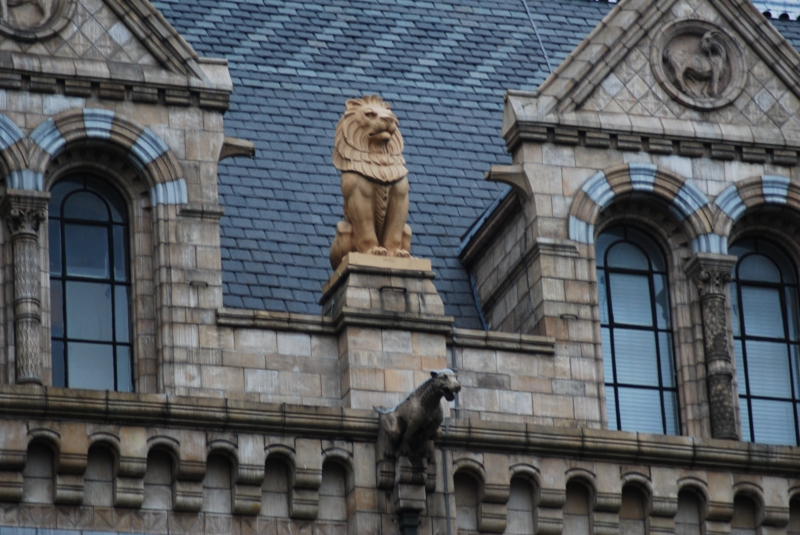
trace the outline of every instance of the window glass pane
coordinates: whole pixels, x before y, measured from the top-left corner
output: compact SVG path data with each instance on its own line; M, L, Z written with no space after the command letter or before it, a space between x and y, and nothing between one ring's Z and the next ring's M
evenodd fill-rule
M605 257L608 246L614 242L624 237L624 229L621 227L616 227L605 231L596 238L595 249L597 266L601 267L605 265Z
M105 202L101 198L94 194L86 191L81 191L70 195L63 205L63 216L66 218L97 221L109 221L109 212Z
M658 386L658 372L656 360L655 333L651 331L624 329L614 329L614 351L618 383Z
M124 392L133 392L131 361L131 354L129 346L117 346L117 391Z
M781 273L783 281L787 283L794 283L796 279L793 265L786 255L779 249L770 243L765 241L759 241L757 246L760 253L770 258L777 266Z
M799 305L798 300L798 293L796 288L786 288L786 303L788 318L789 336L791 340L796 341L800 340L800 322L798 316Z
M648 275L638 275L610 273L609 280L611 287L611 298L613 318L614 322L635 325L649 326L653 325Z
M784 338L784 327L780 301L780 291L776 288L769 288L742 286L741 291L745 333L748 336L761 336L779 338Z
M657 327L663 329L670 328L670 318L667 280L665 275L654 275L653 277L656 306L656 311Z
M52 383L54 387L62 387L66 386L65 375L64 346L64 342L53 340L52 343Z
M742 433L742 440L748 442L752 441L751 437L750 422L750 412L747 400L746 398L740 398L740 414Z
M52 281L50 289L51 327L51 332L53 337L64 338L63 302L62 295L62 285L61 281Z
M792 403L787 402L752 399L752 418L756 442L787 445L796 443L796 439Z
M67 224L65 230L65 242L67 271L67 275L97 278L109 278L108 232L106 227L71 224Z
M791 377L788 362L787 348L785 344L747 340L745 346L747 356L748 374L748 379L751 395L786 398L791 400Z
M68 364L69 388L82 388L100 390L114 390L114 363L113 346L109 344L101 344L68 342L69 355Z
M67 315L67 328L69 337L75 339L106 341L112 341L112 318L111 285L107 284L68 281L66 285Z
M116 342L129 342L129 288L122 286L115 286L115 304Z
M608 307L608 300L606 282L606 276L604 270L598 270L597 274L598 286L598 293L601 324L609 324Z
M662 386L667 387L675 387L675 381L673 360L672 339L671 333L659 333L658 335L662 382Z
M741 334L739 304L739 298L736 282L731 282L729 287L730 303L732 315L732 327L734 336L740 336Z
M115 190L102 180L87 180L87 188L100 194L108 203L112 218L114 222L120 223L124 221L126 212L125 205L120 195Z
M114 245L114 265L115 281L127 282L128 278L128 265L125 227L119 226L114 226L113 231Z
M662 418L660 394L658 390L642 389L620 387L618 391L620 407L621 430L663 434Z
M678 425L678 407L677 394L674 392L664 392L663 395L664 401L666 432L668 434L675 435L679 434Z
M781 282L779 270L775 264L769 259L761 255L753 254L746 257L739 262L738 269L738 280L748 280L764 282L773 282L777 283Z
M61 206L62 202L67 195L72 192L82 188L83 181L80 179L74 178L60 181L51 189L51 195L48 208L49 217L61 217Z
M731 521L732 535L755 535L756 522L755 521L756 512L754 504L752 500L744 496L736 496L734 500L734 515Z
M605 381L608 382L614 382L613 367L612 368L613 358L613 354L611 350L610 333L609 328L601 328L603 355L603 361Z
M619 428L617 420L617 404L615 390L612 386L606 386L606 402L608 421L608 428L614 430L618 430Z
M746 378L742 347L742 342L738 340L734 340L734 349L736 364L738 387L738 391L740 395L747 395L746 386Z
M633 228L628 228L627 231L629 240L634 241L644 250L646 255L649 257L652 264L652 269L656 271L666 271L666 266L663 255L660 249L650 237L643 233Z
M61 243L60 222L56 220L57 221L49 220L49 232L48 236L49 246L49 263L51 276L61 276L61 266L62 262L61 255Z
M629 269L633 269L650 270L650 265L647 258L641 249L632 244L624 242L620 242L612 246L607 255L607 267L615 267Z
M791 358L791 362L793 378L794 390L794 398L799 400L800 396L800 346L796 345L790 346Z

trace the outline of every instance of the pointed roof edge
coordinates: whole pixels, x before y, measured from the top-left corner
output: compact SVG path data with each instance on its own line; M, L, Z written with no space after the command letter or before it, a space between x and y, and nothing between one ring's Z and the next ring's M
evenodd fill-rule
M207 81L208 78L199 63L199 56L191 46L154 6L147 0L103 0L106 4L120 19L133 34L157 60L163 67L173 73Z
M677 0L623 0L614 7L551 75L546 79L535 93L538 98L547 97L538 108L542 115L576 111L640 40L655 27ZM776 75L794 94L800 98L800 54L768 21L749 0L708 0L732 28L747 41L747 45L768 64Z

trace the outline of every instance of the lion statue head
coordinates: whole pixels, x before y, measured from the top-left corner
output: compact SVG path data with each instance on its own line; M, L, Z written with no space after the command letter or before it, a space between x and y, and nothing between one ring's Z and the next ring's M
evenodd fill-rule
M390 183L398 181L408 174L402 154L404 143L398 127L398 119L391 110L390 106L377 95L367 95L363 97L346 101L346 110L337 125L334 144L333 159L334 166L341 171L352 171L376 181Z

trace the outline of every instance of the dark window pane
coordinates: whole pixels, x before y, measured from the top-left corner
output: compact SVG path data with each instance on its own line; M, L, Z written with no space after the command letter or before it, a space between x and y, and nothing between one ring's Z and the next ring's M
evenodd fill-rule
M86 191L82 191L70 195L63 205L63 217L73 219L87 220L104 222L109 221L109 212L105 202L101 198L94 194Z
M666 271L666 266L663 255L660 249L652 239L644 233L632 228L628 228L627 231L629 240L633 241L643 249L650 260L652 264L652 269L656 271Z
M732 326L734 336L741 336L739 303L738 296L737 284L733 282L730 284L729 291L733 325Z
M742 433L742 440L748 442L752 441L750 427L750 415L747 398L742 397L744 398L740 398L740 414Z
M772 282L777 283L781 282L780 274L776 265L770 259L761 255L753 254L746 257L739 262L738 269L738 280L747 280L763 282Z
M53 337L64 338L63 296L62 281L51 280L50 295L51 321L51 332Z
M116 342L129 342L129 288L122 286L115 286L115 311L116 333Z
M62 202L67 195L72 192L82 188L83 181L80 179L66 179L58 182L51 190L51 195L49 203L48 210L50 217L61 217L61 208Z
M758 246L759 253L768 257L776 264L781 273L783 282L788 283L796 283L796 278L793 265L786 255L779 249L770 243L765 241L759 241Z
M612 366L613 360L613 354L611 349L610 334L610 330L607 328L601 328L603 358L603 362L605 381L612 384L614 381L613 370Z
M756 442L772 444L796 444L796 438L793 414L793 407L791 402L786 402L752 399L752 418Z
M131 361L131 354L129 346L117 346L117 391L124 392L133 392Z
M618 240L624 238L624 229L621 227L615 227L605 231L596 238L595 250L597 266L601 267L605 265L605 255L609 245Z
M796 288L786 288L786 303L788 318L789 336L791 340L796 341L800 340L800 320L798 317L798 310L800 310L800 304L798 301L798 293Z
M49 232L48 236L49 246L49 263L51 276L61 276L61 271L62 260L61 255L61 241L60 222L51 220L49 222Z
M662 386L667 387L675 387L675 381L673 359L672 338L671 333L658 333L659 347L662 382Z
M660 394L658 390L642 389L619 387L621 430L663 434L663 430Z
M68 275L97 278L108 278L110 261L108 251L108 232L107 227L72 224L67 224L65 230L65 244Z
M788 361L787 346L782 343L763 342L748 340L745 345L748 369L748 379L750 390L750 395L774 397L791 399L791 378Z
M654 275L653 277L656 306L656 313L657 327L661 329L667 329L671 327L670 322L670 316L667 279L665 275Z
M790 348L794 390L794 399L800 398L800 346L796 345L791 345Z
M628 269L633 269L650 270L650 265L647 258L641 249L630 243L622 242L614 245L609 251L607 257L607 267L616 267Z
M654 332L644 330L614 329L614 354L616 362L617 381L620 383L653 386L658 386L658 370L656 360L656 337Z
M736 364L738 384L738 390L740 395L747 395L746 386L746 381L744 361L743 358L742 341L738 340L734 340L734 348Z
M621 323L633 325L652 326L653 322L653 314L648 279L648 275L637 275L614 273L609 273L613 319L615 323Z
M618 430L619 428L616 415L617 405L616 400L615 389L610 386L606 386L606 402L608 417L608 428L614 430Z
M111 285L108 284L68 281L66 290L68 338L76 339L106 341L112 341L112 316Z
M784 329L783 316L781 311L780 292L777 288L769 288L746 286L740 286L744 319L745 335L750 336L760 336L778 338L784 338Z
M119 226L114 226L113 231L114 245L114 265L115 281L128 282L128 264L125 227Z
M609 324L608 305L608 299L606 281L606 276L604 270L598 270L597 276L598 284L598 293L600 313L600 318L601 324Z
M109 344L103 344L68 342L69 359L68 359L69 387L99 390L114 390L114 361L113 346Z
M126 219L126 210L124 201L117 191L101 180L89 180L87 183L87 188L100 194L107 202L114 222L121 223Z
M64 344L62 341L52 340L52 384L56 387L62 387L66 386L64 350Z
M679 434L678 423L678 406L677 393L666 391L663 393L664 401L666 432L668 434L676 435Z

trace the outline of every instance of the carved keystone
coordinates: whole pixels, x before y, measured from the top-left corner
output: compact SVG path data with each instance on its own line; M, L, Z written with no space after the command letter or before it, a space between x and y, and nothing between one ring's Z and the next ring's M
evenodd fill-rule
M734 407L734 394L732 384L733 368L726 335L730 330L726 316L727 307L726 286L731 279L731 271L738 258L733 256L704 253L698 253L686 264L685 271L698 287L703 321L704 349L707 374L707 382L712 438L738 440Z

